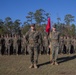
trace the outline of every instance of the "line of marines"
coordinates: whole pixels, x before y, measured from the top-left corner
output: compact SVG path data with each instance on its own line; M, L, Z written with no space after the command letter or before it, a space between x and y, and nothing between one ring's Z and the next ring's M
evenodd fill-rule
M24 54L27 54L28 52L27 48L28 50L28 45L26 39L25 41L25 36L24 34L21 38L20 35L14 35L12 36L7 34L5 35L0 35L0 54L6 54L10 55L12 50L13 52L13 53L18 54L19 53L19 49L21 49L20 52ZM76 53L76 38L75 37L65 36L60 36L59 43L59 54L64 54L65 53L69 54L72 53ZM48 46L49 44L49 38L45 35L43 38L42 43L44 43L40 46L42 47L40 50L40 54L47 54L48 55L50 51ZM13 50L12 49L13 47Z

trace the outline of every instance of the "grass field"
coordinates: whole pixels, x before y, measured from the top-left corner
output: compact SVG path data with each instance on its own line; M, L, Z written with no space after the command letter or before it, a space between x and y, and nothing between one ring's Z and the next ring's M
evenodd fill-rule
M17 55L6 56L8 55L1 56L0 54L0 75L76 75L76 54L67 55L65 54L63 55L59 55L58 59L59 65L57 66L55 65L51 66L50 63L49 59L49 55L39 55L39 63L38 61L39 68L37 69L33 69L35 68L30 69L28 68L30 64L30 60L29 62L30 58L29 60L29 55L22 55L16 56Z

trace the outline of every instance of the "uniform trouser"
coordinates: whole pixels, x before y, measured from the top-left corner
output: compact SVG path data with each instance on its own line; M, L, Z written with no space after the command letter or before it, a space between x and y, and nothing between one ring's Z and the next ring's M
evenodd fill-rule
M39 47L39 53L42 54L43 50L43 46L41 44Z
M3 55L5 52L5 44L1 45L1 54Z
M14 45L13 47L13 51L14 49L17 55L18 53L18 45Z
M10 54L11 50L10 52L11 48L11 45L9 45L8 48L8 52L9 56Z
M37 64L38 62L38 47L29 47L29 51L31 63L33 64Z
M27 46L26 45L22 45L21 48L21 52L24 52L26 55Z
M9 45L5 45L5 51L7 54L7 50L10 50Z
M66 47L67 51L67 53L70 53L71 47L71 45L67 45Z
M64 45L60 45L59 48L60 48L59 53L63 53L63 51Z
M57 60L59 48L59 46L53 46L52 44L52 51L51 49L52 57L52 61L55 61L56 63Z
M46 50L44 52L48 54L49 53L49 49L48 46L44 46L44 50Z

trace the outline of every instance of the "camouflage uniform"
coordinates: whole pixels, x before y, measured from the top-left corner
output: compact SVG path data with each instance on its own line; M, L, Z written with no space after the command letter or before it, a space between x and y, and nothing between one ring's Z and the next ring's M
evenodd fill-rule
M76 53L76 38L75 38L71 41L73 41L74 53Z
M48 44L48 40L47 36L44 36L43 42L44 52L44 53L48 54L49 52Z
M71 46L71 41L70 37L67 36L67 40L65 41L67 41L66 48L68 54L70 54Z
M64 40L62 36L61 36L59 40L59 49L60 47L59 53L63 53L64 44Z
M5 52L5 40L3 34L1 37L1 54L3 55Z
M32 64L37 64L38 62L38 53L39 45L41 42L41 36L39 32L35 30L33 31L31 31L31 30L27 32L25 36L26 41L29 45L28 44L29 48L28 46L29 50L30 58Z
M17 42L17 38L16 34L13 38L13 49L16 54L17 54L18 48Z
M26 39L25 41L25 36L23 36L22 39L21 49L22 53L26 54L27 50Z
M39 46L39 54L41 55L43 52L43 40L41 39L40 38L41 42ZM43 37L42 32L41 31L39 32L43 39Z
M9 48L9 39L8 34L5 38L5 48L6 54L8 52Z
M50 50L51 54L51 58L50 56L52 62L56 62L57 60L58 53L59 49L59 32L55 31L56 32L50 32L50 35L49 36L51 41L50 44L51 52Z
M9 56L11 52L14 52L10 50L13 50L11 49L13 46L13 40L12 36L10 37L9 38L9 45L8 50L8 54Z
M17 47L16 54L21 54L21 46L22 40L20 36L18 36L17 39Z
M65 35L64 38L64 53L67 53L66 44L67 46L67 40Z

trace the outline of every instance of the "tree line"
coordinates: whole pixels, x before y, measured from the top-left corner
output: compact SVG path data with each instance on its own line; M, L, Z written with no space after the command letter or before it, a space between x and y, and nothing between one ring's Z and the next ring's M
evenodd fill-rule
M13 20L9 17L6 17L4 21L1 19L0 20L0 34L8 34L6 33L11 34L21 34L19 33L24 34L29 30L30 26L30 23L31 25L34 21L36 24L37 31L38 30L42 32L45 32L45 29L48 17L52 16L51 15L51 14L46 12L46 11L42 9L39 9L34 12L31 11L27 13L27 16L25 16L26 20L23 24L20 19L16 19L15 21L11 21ZM76 25L72 23L75 21L75 16L74 16L71 14L66 14L64 17L64 23L61 23L61 18L59 17L57 17L57 23L54 23L54 25L56 25L57 30L61 32L63 36L64 35L75 36L76 34Z

